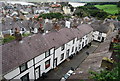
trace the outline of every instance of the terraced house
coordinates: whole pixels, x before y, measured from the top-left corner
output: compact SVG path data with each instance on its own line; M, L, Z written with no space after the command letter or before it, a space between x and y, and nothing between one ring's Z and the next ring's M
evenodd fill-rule
M68 58L72 56L73 56L87 45L90 44L93 39L92 35L93 33L93 29L90 25L86 24L83 24L76 27L71 28L67 28L65 27L61 29L54 27L54 31L51 31L47 33L41 34L42 33L34 34L33 35L23 38L21 39L23 40L16 40L5 44L0 46L0 48L2 48L2 65L3 76L4 78L9 80L12 81L16 79L20 79L22 81L26 80L29 81L34 79L35 80L36 80L41 77L43 73L46 73L51 70L55 68L65 61Z

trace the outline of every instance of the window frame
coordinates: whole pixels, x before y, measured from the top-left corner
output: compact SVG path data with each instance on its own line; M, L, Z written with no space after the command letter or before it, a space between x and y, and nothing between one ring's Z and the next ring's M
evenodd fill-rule
M22 64L20 67L19 65L20 70L20 74L21 73L28 69L27 63ZM24 70L20 69L24 66L25 66L25 69Z
M63 51L65 49L65 45L62 45L61 47L61 51Z
M101 40L101 38L102 37L98 36L98 40Z
M45 69L48 69L50 67L50 59L46 61L45 62ZM49 64L46 65L47 62L49 62Z
M30 81L29 77L29 73L26 74L20 78L22 80L20 81L25 81L22 79L26 76L28 78L27 81Z
M64 53L62 53L60 59L61 62L64 58Z
M73 45L75 43L75 39L73 39Z
M50 50L49 50L45 52L45 58L49 57L50 55ZM47 54L48 52L48 56Z
M72 48L72 52L74 52L74 45Z

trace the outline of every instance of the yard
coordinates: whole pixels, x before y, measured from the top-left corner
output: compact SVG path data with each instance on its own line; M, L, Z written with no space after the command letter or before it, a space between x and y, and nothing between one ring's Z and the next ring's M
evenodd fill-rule
M95 7L96 7L103 10L108 13L113 14L114 14L118 13L118 9L117 5L95 5Z

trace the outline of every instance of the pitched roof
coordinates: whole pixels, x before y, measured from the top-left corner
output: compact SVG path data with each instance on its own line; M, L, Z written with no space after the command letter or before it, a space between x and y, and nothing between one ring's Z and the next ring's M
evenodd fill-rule
M4 74L12 70L17 67L18 67L22 64L45 52L49 50L51 48L55 47L56 49L64 44L77 37L79 38L83 36L93 30L90 26L91 25L81 25L83 26L78 26L78 30L76 27L76 29L72 28L63 28L58 31L50 32L44 35L39 33L37 34L32 35L28 37L23 38L21 43L17 41L13 41L9 43L2 45L0 47L2 47L2 56L3 74ZM86 32L81 32L84 31Z
M111 23L107 23L95 22L97 23L92 23L91 26L94 30L94 31L98 31L104 33L106 33L112 28L108 25Z
M5 73L11 70L12 70L22 64L35 57L36 56L41 54L47 50L51 48L49 44L48 46L48 42L47 44L44 39L43 39L41 34L35 34L37 35L33 35L30 37L23 38L23 43L17 42L19 41L14 41L4 45L2 45L0 47L2 46L2 61L3 69L3 73Z
M93 27L92 29L91 25L87 24L82 24L77 27L83 34L84 32L84 36L85 35L91 31L93 31Z
M113 24L116 26L114 27L120 29L120 21L116 22L118 21L114 21Z

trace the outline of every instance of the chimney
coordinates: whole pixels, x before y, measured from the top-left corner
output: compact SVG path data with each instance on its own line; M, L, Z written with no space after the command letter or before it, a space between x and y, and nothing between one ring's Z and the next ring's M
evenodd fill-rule
M3 25L4 23L5 25L5 19L3 17L1 21Z
M15 38L17 41L21 41L22 40L22 36L18 29L16 27L15 29Z
M65 23L65 27L70 28L70 27L71 22L70 21L66 21Z
M53 28L58 31L60 30L60 27L56 22Z
M16 18L14 17L13 16L13 21L16 22Z

